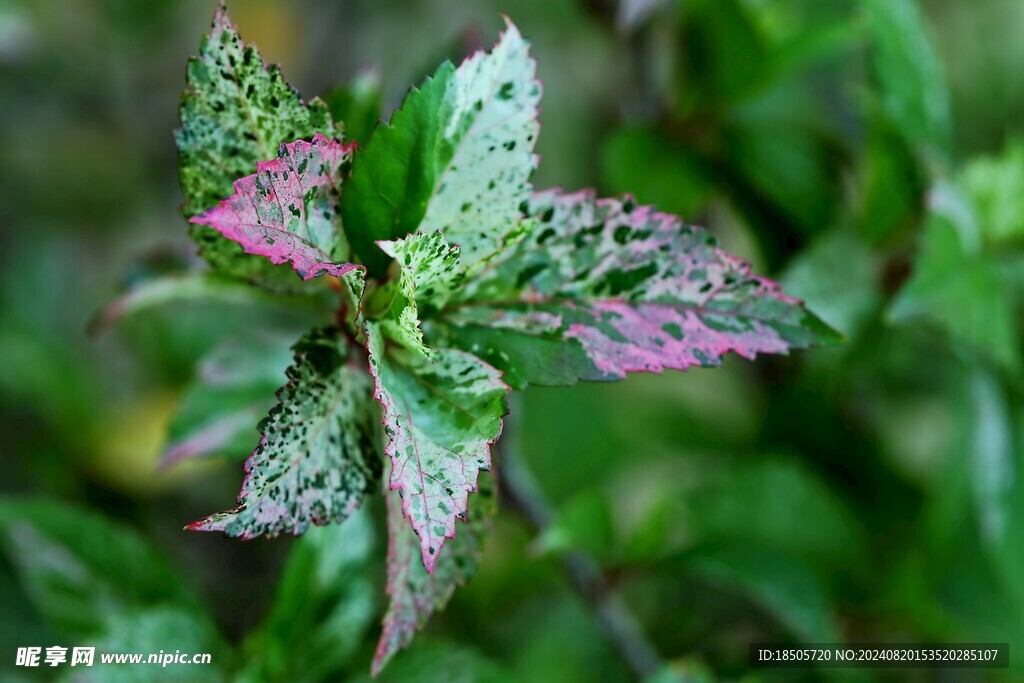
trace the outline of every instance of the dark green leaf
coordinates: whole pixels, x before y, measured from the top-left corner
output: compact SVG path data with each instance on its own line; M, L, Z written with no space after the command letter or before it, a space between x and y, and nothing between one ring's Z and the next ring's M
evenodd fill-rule
M60 503L38 499L6 498L0 500L0 543L9 560L16 568L25 591L45 618L68 634L77 635L95 634L107 625L140 609L158 606L192 607L195 603L175 571L135 531L112 523L88 511Z
M464 263L470 265L493 253L519 217L519 205L530 196L528 180L537 161L532 152L539 129L536 116L541 87L534 79L535 63L528 55L528 46L511 23L491 53L478 52L457 68L446 62L420 89L412 89L389 124L377 126L364 150L358 153L340 205L346 232L355 251L372 275L382 276L389 259L376 246L375 241L399 238L416 231L442 230L449 243L461 246Z

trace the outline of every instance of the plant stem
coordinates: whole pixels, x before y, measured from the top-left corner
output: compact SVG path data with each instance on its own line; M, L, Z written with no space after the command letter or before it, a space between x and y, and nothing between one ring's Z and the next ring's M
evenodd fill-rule
M562 561L572 587L594 611L601 627L612 644L637 678L644 679L654 674L661 666L661 656L645 635L638 620L604 575L595 561L583 553L569 552ZM518 448L501 449L499 486L507 501L538 531L548 527L554 516L554 511L544 497L531 472L518 454Z

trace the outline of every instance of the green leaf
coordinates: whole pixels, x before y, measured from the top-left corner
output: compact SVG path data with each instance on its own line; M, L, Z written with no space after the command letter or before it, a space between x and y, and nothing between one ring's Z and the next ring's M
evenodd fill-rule
M263 333L244 339L229 339L216 348L202 360L196 377L184 391L179 409L171 423L161 465L169 466L182 460L217 454L238 455L248 452L257 433L256 425L273 405L273 395L291 361L291 338L283 334Z
M867 15L872 52L872 73L879 87L883 104L889 115L910 142L928 147L929 151L949 157L952 127L949 95L941 62L932 41L928 27L916 0L868 0L863 4Z
M911 229L916 229L925 208L925 199L929 181L928 172L911 143L879 104L869 99L866 117L868 124L866 143L862 150L857 170L855 221L858 231L869 241L875 244L894 241Z
M882 303L880 259L860 240L847 229L837 228L820 235L802 253L798 254L780 278L787 292L802 299L826 323L851 338L863 330Z
M262 440L245 465L246 475L237 508L210 516L189 525L189 530L218 531L248 539L262 535L273 537L283 532L300 535L313 525L343 522L359 505L380 477L380 460L377 447L377 413L371 399L372 385L358 354L354 353L350 341L336 328L312 330L294 346L295 362L287 371L288 382L278 393L279 402L260 425Z
M478 481L479 489L469 504L465 522L437 560L432 573L428 572L420 558L420 541L404 517L404 502L399 490L386 492L389 538L388 565L388 593L391 601L383 623L383 630L373 662L373 675L380 672L394 654L408 645L416 633L434 613L445 607L457 587L465 584L474 576L496 507L493 477L485 472L480 474Z
M569 194L551 191L535 195L528 212L541 220L522 240L492 260L463 286L443 315L443 330L457 344L501 368L512 385L571 383L577 379L615 379L631 372L718 365L723 355L732 350L747 358L837 340L838 335L770 281L753 275L748 264L718 249L711 234L627 199L596 200L591 192ZM524 344L525 337L535 337L533 344Z
M190 59L187 71L188 88L183 95L180 110L181 127L176 133L181 184L186 200L183 213L190 218L231 194L233 181L254 172L257 162L274 158L281 143L312 137L316 132L332 137L335 132L328 107L318 100L305 104L295 90L285 82L278 66L267 67L255 47L242 41L224 8L220 7L215 13L211 33L201 41L199 56ZM246 256L239 246L223 238L209 227L195 227L192 233L200 248L200 253L217 271L274 289L295 289L295 281L254 256Z
M311 529L298 540L289 555L276 592L272 608L265 621L246 640L247 664L242 679L257 681L273 680L316 681L329 679L350 662L376 615L376 581L370 570L377 568L372 559L375 544L372 520L364 508L353 513L344 524Z
M802 565L783 553L753 544L726 543L706 546L694 552L686 561L689 571L704 581L726 591L745 596L763 609L789 630L795 638L804 642L842 642L828 594L817 577Z
M652 126L623 127L616 131L605 141L601 151L601 165L603 180L612 193L618 194L634 192L639 202L658 206L663 210L685 216L696 215L706 206L711 190L710 169L694 152Z
M554 519L539 533L534 545L536 550L542 553L563 554L574 551L581 551L596 559L603 561L614 558L617 553L618 540L615 527L614 513L608 496L602 491L591 489L578 494L560 506Z
M330 90L324 97L334 119L344 126L346 138L361 145L367 141L373 128L381 118L382 100L380 77L375 70L368 70L359 74L349 83Z
M357 154L340 206L350 243L372 275L381 276L389 262L374 242L399 238L416 231L442 230L449 243L460 245L464 262L469 266L496 251L506 233L519 218L519 206L530 194L528 179L537 163L532 151L539 129L536 117L541 85L534 79L535 63L528 55L528 46L511 23L491 53L477 52L456 69L447 62L419 89L412 89L387 125L377 126L364 150Z
M466 514L469 494L476 491L478 473L491 467L490 445L499 437L502 418L506 412L505 395L510 389L501 380L499 372L471 354L453 349L432 349L429 360L417 354L395 352L386 355L384 337L378 325L367 324L367 343L375 386L375 396L384 407L384 423L389 442L384 450L393 463L389 486L401 494L403 511L418 536L423 565L432 573L446 539L454 537L456 532L455 519Z
M424 645L415 647L377 676L358 679L361 683L435 683L440 680L449 683L513 683L521 679L512 675L500 664L468 646L454 642L427 641Z
M986 243L993 245L1009 244L1024 245L1024 140L1010 141L999 156L982 156L970 160L960 173L958 179L959 184L977 209L980 228Z
M298 306L315 309L317 305L315 298L303 297L282 298L214 272L203 272L177 273L151 278L133 285L94 317L89 326L91 333L99 332L125 318L170 304L183 303L215 303L236 306L270 305L293 308ZM289 274L290 280L295 278Z
M224 681L229 663L229 649L207 616L167 606L114 617L100 638L81 643L96 648L93 667L62 665L64 675L58 680L70 683L149 683L155 680L186 680L197 683L218 683ZM158 664L142 665L101 665L100 655L110 653L145 653L143 662L152 654L162 653L172 656L179 652L190 655L209 654L211 658L209 664L166 664L160 674L154 672ZM186 678L176 678L175 675L188 671Z
M396 260L400 268L397 289L388 314L380 323L383 330L388 337L407 347L428 356L428 349L423 340L423 333L420 327L420 309L425 306L428 312L434 311L448 299L463 277L458 246L450 247L440 231L429 233L418 233L399 240L379 243L383 251Z
M132 530L106 520L86 510L49 500L5 497L0 500L0 545L16 570L25 592L46 620L71 635L92 635L102 630L106 625L140 609L163 605L192 608L196 604L176 573L146 541Z
M822 569L824 576L843 570L852 570L865 553L867 539L852 514L822 481L793 459L771 458L750 463L727 473L721 480L699 490L688 501L690 519L696 534L704 540L729 540L765 545L800 559L810 567Z
M1024 559L1024 484L1021 480L1024 469L1024 450L1021 446L1019 429L1015 435L1014 421L1024 427L1024 409L1011 401L994 374L977 367L971 374L964 410L966 414L967 436L964 452L967 464L975 518L983 550L989 558L1007 594L1012 595L1018 608L1024 609L1024 579L1019 570Z
M1021 345L1016 323L1014 304L997 263L980 251L980 234L968 207L961 206L947 188L940 188L933 193L936 202L949 204L950 208L935 206L922 237L912 276L892 303L889 313L892 320L903 323L924 320L939 327L978 357L983 358L1014 374L1021 370Z
M690 0L683 5L677 67L678 79L678 104L683 114L720 107L749 95L766 82L771 72L764 67L769 63L769 50L763 35L750 16L744 3L737 0Z

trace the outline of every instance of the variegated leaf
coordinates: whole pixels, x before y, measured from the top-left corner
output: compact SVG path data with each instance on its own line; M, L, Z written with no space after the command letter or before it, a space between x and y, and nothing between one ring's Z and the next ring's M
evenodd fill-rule
M325 274L338 277L359 266L339 261L348 257L348 247L338 226L337 213L339 190L343 169L351 157L351 147L317 134L311 143L301 140L281 145L280 157L257 164L257 172L235 182L233 195L207 211L192 218L193 223L212 227L224 236L240 244L247 253L265 256L276 264L289 263L304 280Z
M528 45L511 22L491 53L478 52L457 68L446 62L420 89L412 89L388 125L377 126L364 150L357 154L351 178L342 199L342 214L355 250L372 274L381 275L389 262L374 242L399 238L416 231L442 230L449 243L460 245L464 262L469 266L496 251L503 236L519 218L519 207L530 195L529 177L537 164L533 149L539 129L536 117L541 85L535 79L535 62L528 56Z
M460 251L458 247L450 247L440 231L429 233L417 233L406 238L388 242L380 242L381 249L399 263L400 272L396 292L388 313L381 321L381 326L390 338L424 355L428 354L420 324L420 309L435 310L446 301L463 278L460 261Z
M334 328L310 331L295 347L295 363L287 370L288 382L278 393L279 402L260 426L263 439L245 465L246 476L236 509L209 516L188 526L189 530L222 531L230 536L252 538L262 535L272 538L285 531L299 536L311 526L343 521L358 506L380 477L381 461L377 444L379 414L372 400L372 381L348 339Z
M478 481L479 489L470 501L465 524L459 524L456 536L446 544L445 550L438 558L432 573L428 573L420 559L420 542L404 517L402 499L398 491L386 491L389 543L387 565L387 591L391 599L371 670L375 676L394 654L409 644L416 633L432 615L445 607L457 587L466 584L476 573L483 545L489 532L496 505L492 474L481 471Z
M627 199L596 199L590 191L571 194L550 191L534 195L528 210L540 222L512 248L495 259L461 289L446 314L445 326L453 341L506 371L506 378L512 385L573 383L576 379L614 379L631 372L717 365L728 351L752 359L757 353L784 353L789 349L838 339L838 335L771 281L752 274L749 264L718 249L712 234Z
M367 335L371 372L375 381L375 396L384 407L384 423L389 442L384 450L394 465L388 486L401 495L403 512L417 535L424 567L432 572L446 538L453 538L456 532L455 519L465 515L470 493L476 491L478 473L491 465L490 446L499 437L502 418L506 411L504 398L509 389L495 369L469 353L452 349L432 349L429 360L419 355L391 348L385 354L385 340L378 323L368 323Z
M317 133L333 136L335 129L328 107L317 99L305 104L297 92L286 82L277 66L267 67L256 48L243 42L224 7L215 12L211 33L201 43L199 55L189 61L187 73L188 88L183 95L180 110L181 128L176 131L181 184L186 200L184 214L190 217L212 206L231 193L233 181L252 172L258 162L275 157L280 143L310 137ZM245 255L239 247L205 226L195 226L192 233L200 248L200 253L216 270L276 288L293 283L291 278L282 282L282 272L259 259Z

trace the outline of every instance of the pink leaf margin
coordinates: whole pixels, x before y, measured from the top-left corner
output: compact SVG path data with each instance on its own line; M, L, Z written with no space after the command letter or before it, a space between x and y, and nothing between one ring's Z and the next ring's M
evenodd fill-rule
M287 230L283 221L265 222L257 198L261 192L259 185L261 176L274 178L279 173L285 186L279 187L272 181L267 200L272 198L282 215L293 207L301 221L307 219L306 195L311 190L322 192L332 191L337 181L336 174L341 165L350 158L356 147L356 143L346 144L318 133L309 142L302 140L281 144L278 158L257 163L257 172L233 182L234 194L216 206L191 218L190 223L212 227L226 238L240 244L246 253L268 257L274 264L289 263L304 281L326 274L336 277L363 266L351 263L335 263L323 249L306 239ZM323 161L319 166L311 160L309 172L300 172L289 166L290 160L300 157Z

